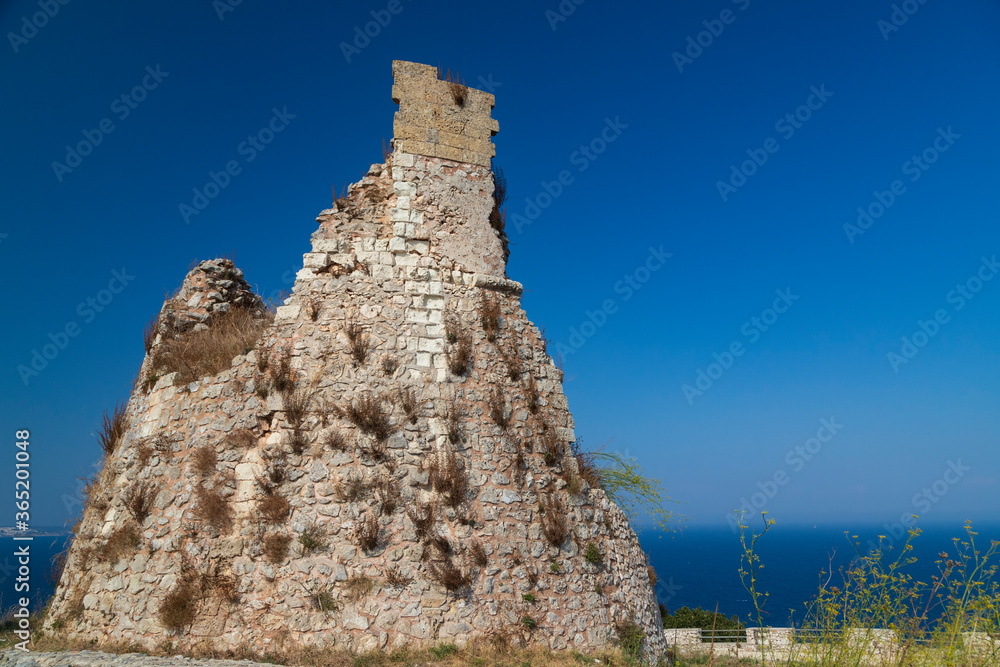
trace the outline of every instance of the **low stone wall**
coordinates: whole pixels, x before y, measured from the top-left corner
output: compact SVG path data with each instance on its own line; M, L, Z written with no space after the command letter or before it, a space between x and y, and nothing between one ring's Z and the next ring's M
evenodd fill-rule
M123 654L115 654L91 651L43 652L27 652L11 649L0 653L0 667L190 667L195 664L205 667L274 667L268 664L246 661L222 660L197 660L181 657L155 657L137 653Z

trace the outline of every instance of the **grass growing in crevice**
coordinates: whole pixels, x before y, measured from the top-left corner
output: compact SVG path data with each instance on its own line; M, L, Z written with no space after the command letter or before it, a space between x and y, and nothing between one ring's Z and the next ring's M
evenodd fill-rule
M560 547L565 541L569 533L566 510L561 500L555 494L550 493L542 495L539 501L539 510L542 533L551 546Z
M385 442L394 430L392 426L389 413L385 408L385 402L383 398L370 392L364 392L357 400L348 402L339 409L340 414L360 429L364 433L372 437L378 442Z
M273 564L281 564L287 557L292 537L282 533L270 533L264 537L262 545L262 550L266 558Z
M460 505L464 500L469 488L468 476L463 464L453 450L447 449L446 451L431 457L428 469L430 482L434 490L444 495L448 505L454 508Z
M446 351L447 362L450 372L454 375L462 377L467 376L472 366L473 352L473 344L472 337L463 324L458 315L449 315L446 319L446 339L449 345Z
M156 497L159 491L158 486L151 482L145 481L137 482L127 489L123 496L125 506L129 513L135 521L137 525L141 526L150 515L152 511Z
M115 407L110 415L105 411L102 420L102 427L97 437L100 445L105 456L109 456L115 452L124 437L125 433L128 429L129 423L126 411L127 407L127 403L118 403Z
M500 328L501 320L501 299L497 296L482 289L480 295L479 314L481 324L485 332L487 340L492 343L495 342Z
M350 352L351 356L356 367L364 364L371 348L371 344L370 337L364 331L360 324L353 320L349 320L345 326L345 333L348 339Z
M234 358L248 353L255 347L273 319L263 311L234 307L229 312L213 316L209 321L207 329L187 332L161 341L154 352L151 368L159 374L178 372L181 382L188 383L209 376L213 376L230 367Z
M218 490L202 487L196 492L197 500L196 517L214 527L222 533L227 533L232 527L234 513L227 500L220 494Z

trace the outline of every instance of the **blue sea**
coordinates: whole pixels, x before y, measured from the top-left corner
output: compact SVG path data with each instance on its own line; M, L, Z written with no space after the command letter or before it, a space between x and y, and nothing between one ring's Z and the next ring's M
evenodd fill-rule
M7 610L17 605L20 598L27 596L31 600L30 609L39 611L54 593L55 583L52 579L52 559L66 548L68 536L56 536L54 537L35 537L30 541L15 540L11 537L0 537L0 610ZM29 558L29 574L26 581L19 582L19 558L14 552L28 544ZM28 591L17 591L18 583L27 583Z
M736 615L750 625L757 625L750 597L741 584L739 574L742 552L738 534L725 527L689 527L678 533L640 532L640 539L658 576L657 595L661 604L672 611L682 606L698 607L730 616ZM766 625L785 626L802 620L806 602L813 598L830 568L830 556L834 554L832 586L838 582L837 571L855 557L856 549L845 535L843 528L776 525L757 543L762 568L758 578L760 590L769 594L764 606ZM66 548L67 536L37 537L31 542L30 593L33 608L41 608L53 594L55 585L51 578L52 558ZM919 560L907 570L917 579L927 581L938 571L934 562L942 551L954 552L953 537L966 537L962 525L922 527L923 533L913 541L913 555ZM5 537L0 539L0 608L8 609L24 594L15 591L18 566L15 550L24 543ZM992 540L1000 540L1000 524L977 527L976 547L985 552ZM851 529L851 534L859 536L863 548L886 530L873 527ZM904 540L904 535L890 553L897 554Z
M741 583L739 574L742 552L739 535L727 527L693 527L671 534L640 532L640 540L658 576L657 598L668 610L673 611L683 606L714 610L729 616L736 615L750 626L758 625L751 598ZM886 529L873 526L852 528L785 526L776 523L756 544L762 568L757 579L758 591L769 593L764 605L764 624L779 627L800 624L805 612L805 603L815 597L820 585L827 579L832 555L834 576L829 585L839 584L839 571L856 557L857 550L843 531L848 530L859 538L862 548L877 544L877 535L886 533ZM905 570L917 580L929 582L938 569L934 562L942 550L954 554L953 537L966 537L964 526L957 525L921 527L922 533L911 541L917 561ZM976 527L976 549L985 554L992 540L1000 540L1000 524ZM894 543L894 550L885 552L895 559L908 536L893 540L890 534L886 546Z

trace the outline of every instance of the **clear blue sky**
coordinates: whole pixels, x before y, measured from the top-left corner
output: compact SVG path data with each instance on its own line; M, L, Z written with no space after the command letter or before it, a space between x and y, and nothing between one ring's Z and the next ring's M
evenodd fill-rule
M497 158L510 183L510 276L526 285L523 307L566 354L566 389L583 442L628 452L659 478L697 524L718 523L763 485L767 510L780 521L811 523L891 522L913 511L929 522L995 518L999 503L1000 279L976 284L983 261L1000 253L997 199L1000 5L986 0L904 2L915 14L893 16L891 2L793 3L752 0L670 3L584 2L557 22L558 2L267 3L247 0L232 8L207 0L148 3L76 0L48 8L21 0L0 4L1 265L8 296L0 361L1 431L8 453L0 497L12 497L14 430L33 430L35 523L59 524L80 509L66 503L100 454L95 437L103 411L125 396L142 359L142 327L195 259L231 253L262 294L288 288L332 188L361 177L392 133L391 60L406 59L457 69L471 86L494 86ZM178 209L232 159L241 170L188 225ZM68 325L79 333L26 386L17 369ZM270 123L275 109L292 117L261 151L240 145ZM374 13L384 21L364 48L343 54ZM65 148L100 134L100 143L77 163ZM887 208L854 232L859 206L879 213L876 190ZM932 332L918 349L903 349L921 322ZM601 327L583 326L608 300L611 313ZM566 186L551 200L545 189L565 170ZM516 230L513 215L536 216ZM888 354L913 356L894 368ZM979 288L971 300L951 290ZM710 367L716 354L730 367Z

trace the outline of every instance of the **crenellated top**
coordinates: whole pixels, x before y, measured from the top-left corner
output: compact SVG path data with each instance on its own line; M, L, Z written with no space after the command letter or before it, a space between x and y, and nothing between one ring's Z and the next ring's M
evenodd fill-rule
M454 82L441 80L435 67L407 61L393 61L394 84L392 90L393 101L400 105L394 119L394 144L397 151L488 167L496 151L490 139L499 131L498 122L490 116L495 103L494 95Z

